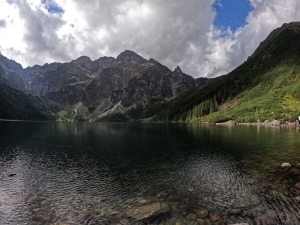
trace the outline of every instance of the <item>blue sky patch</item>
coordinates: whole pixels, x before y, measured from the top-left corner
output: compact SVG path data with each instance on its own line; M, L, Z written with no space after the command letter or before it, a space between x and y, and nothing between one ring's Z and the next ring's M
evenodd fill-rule
M249 1L250 0L217 0L213 6L217 14L214 23L215 26L222 29L226 29L229 27L233 32L237 30L239 27L243 27L246 23L245 19L251 10L253 9Z
M59 6L57 4L54 0L42 0L42 4L46 5L45 6L45 7L49 13L55 13L60 14L64 13L64 10Z

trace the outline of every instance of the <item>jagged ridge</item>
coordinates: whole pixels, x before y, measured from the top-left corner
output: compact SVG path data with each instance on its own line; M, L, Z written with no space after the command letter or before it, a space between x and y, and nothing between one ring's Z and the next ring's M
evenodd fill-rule
M148 105L152 103L151 99L159 99L159 101L164 101L195 87L205 82L206 79L196 80L190 76L183 73L178 66L174 72L173 72L152 58L147 60L132 51L126 50L115 58L111 57L102 57L97 60L93 61L87 56L82 56L68 63L56 63L46 64L42 66L37 65L23 69L20 64L8 59L3 56L0 64L0 77L4 83L7 76L6 82L11 86L37 96L43 96L52 101L58 103L63 110L59 115L62 119L66 119L93 120L106 116L108 111L112 113L120 113L129 120L137 119ZM19 78L20 83L14 82L13 77ZM1 72L4 68L6 72Z

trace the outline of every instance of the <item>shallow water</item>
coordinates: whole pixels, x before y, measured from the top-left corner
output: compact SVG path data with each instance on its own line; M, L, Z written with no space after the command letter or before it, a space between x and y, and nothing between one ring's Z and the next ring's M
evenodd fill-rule
M23 122L0 121L0 224L134 224L199 224L191 216L201 209L207 209L209 214L216 213L227 223L270 224L300 224L300 191L293 186L300 181L300 132L296 129L283 129L271 127L243 126L221 126L190 124L145 124L123 123L77 123ZM208 224L215 224L214 220L208 215L202 219ZM292 168L281 169L282 162L292 163Z

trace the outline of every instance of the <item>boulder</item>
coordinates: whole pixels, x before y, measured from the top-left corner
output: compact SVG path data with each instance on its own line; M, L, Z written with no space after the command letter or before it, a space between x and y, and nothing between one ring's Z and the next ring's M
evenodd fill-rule
M235 224L227 224L230 225L250 225L247 223L237 223Z
M295 188L300 189L300 182L299 182L295 184Z
M241 215L243 211L242 209L238 208L231 208L228 210L230 214L237 215Z
M167 205L158 201L152 201L154 202L149 202L139 205L135 206L131 208L126 212L129 218L131 218L136 221L144 220L148 220L162 216L166 215L169 211L169 209Z
M273 122L272 120L270 124L274 126L280 126L281 122L282 121L277 120L273 120Z
M208 215L208 210L204 209L199 209L201 210L197 210L196 213L199 219L200 217L201 219L207 217Z
M216 225L227 225L227 223L226 222L222 220L218 220L215 224Z
M300 173L299 169L295 168L291 168L290 171L292 173L296 175L300 174Z
M199 218L197 218L197 221L199 225L205 225L206 224L204 220Z
M194 213L190 213L185 217L189 220L196 220L197 219L197 215L193 214Z
M210 213L210 220L213 222L215 222L221 219L220 215L216 213L212 213L211 215Z
M286 162L284 163L282 163L281 167L283 168L287 168L291 167L291 164Z

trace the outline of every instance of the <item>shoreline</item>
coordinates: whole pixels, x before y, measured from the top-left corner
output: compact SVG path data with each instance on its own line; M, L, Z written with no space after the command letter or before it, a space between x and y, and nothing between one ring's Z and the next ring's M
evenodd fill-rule
M295 122L287 122L289 121L283 122L278 120L274 120L270 122L269 121L261 122L250 122L238 123L233 120L229 120L229 121L218 123L214 123L217 125L227 125L231 126L236 125L244 125L261 126L269 126L278 127L295 128L300 128L300 125Z

